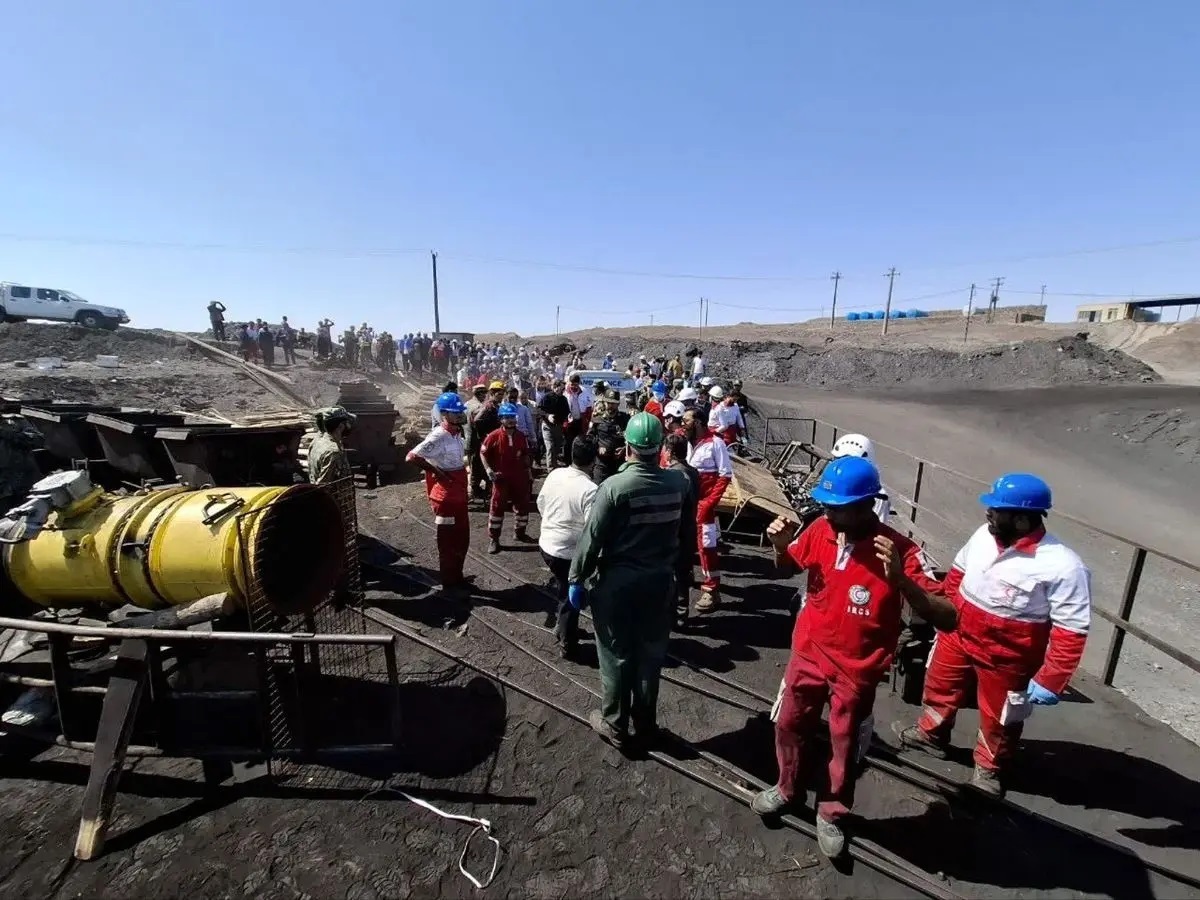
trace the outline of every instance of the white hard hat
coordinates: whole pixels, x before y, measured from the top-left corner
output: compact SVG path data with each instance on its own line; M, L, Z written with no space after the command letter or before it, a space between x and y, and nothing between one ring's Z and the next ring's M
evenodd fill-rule
M700 383L701 387L709 387L713 385L713 381L711 377L705 377L701 378Z
M860 457L873 461L873 442L865 435L855 433L844 435L837 440L832 449L833 458L852 457Z
M698 395L696 390L690 387L684 387L679 393L676 399L681 403L698 400Z
M664 416L669 416L675 418L682 418L685 412L685 408L680 400L672 400L667 403L664 408Z
M725 394L723 388L719 385L715 385L708 391L708 395L715 400L720 400L724 398Z

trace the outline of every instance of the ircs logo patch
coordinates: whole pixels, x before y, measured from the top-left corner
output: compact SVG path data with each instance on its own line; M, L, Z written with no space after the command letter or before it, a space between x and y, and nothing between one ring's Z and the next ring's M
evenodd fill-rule
M859 585L855 585L849 589L849 598L852 603L857 606L863 606L870 602L870 592L866 587Z

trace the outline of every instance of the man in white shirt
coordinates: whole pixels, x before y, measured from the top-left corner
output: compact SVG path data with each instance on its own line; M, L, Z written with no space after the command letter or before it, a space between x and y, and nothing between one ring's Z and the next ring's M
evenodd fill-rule
M719 385L715 385L708 391L712 402L707 423L708 428L728 446L736 442L745 431L745 423L734 395L725 393Z
M705 375L705 365L703 357L703 351L697 349L696 353L693 359L692 366L692 378L693 386L698 385L700 381Z
M547 619L556 618L555 630L561 657L571 659L577 643L578 613L568 602L568 574L578 541L585 524L598 488L589 475L595 459L595 446L588 440L580 437L571 444L571 466L552 470L539 491L537 503L541 521L539 545L543 559L554 577L558 601L557 617L548 614Z

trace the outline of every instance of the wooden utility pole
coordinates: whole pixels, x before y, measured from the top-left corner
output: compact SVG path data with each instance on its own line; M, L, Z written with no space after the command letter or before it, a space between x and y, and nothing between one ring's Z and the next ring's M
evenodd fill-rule
M560 321L561 305L556 305L556 321L555 332L556 338L560 333Z
M988 324L993 323L996 309L998 305L998 299L999 289L1006 279L1003 277L997 277L993 279L993 291L989 303L989 309L987 319Z
M970 294L964 318L964 344L967 343L970 321L973 311L973 301L976 289L976 284L972 283L970 287Z
M710 307L710 300L706 298L704 302L704 315L703 319L704 327L707 328L708 326L708 318Z
M702 296L699 300L699 340L703 340L704 318L705 300Z
M893 265L885 276L889 278L889 285L885 311L885 317L883 323L882 334L886 336L888 332L894 284L894 279L899 273Z
M650 316L650 326L653 327L654 325L654 318L655 318L653 313L651 313Z
M843 274L836 270L830 277L834 284L830 322L830 330L834 328L836 313L836 307L839 283Z
M431 251L432 267L433 293L433 300L435 327L435 334L440 333L440 321L437 266L437 255L436 251Z

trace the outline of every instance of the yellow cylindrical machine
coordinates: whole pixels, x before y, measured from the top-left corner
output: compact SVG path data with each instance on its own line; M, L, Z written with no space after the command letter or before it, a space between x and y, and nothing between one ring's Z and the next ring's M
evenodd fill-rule
M24 597L43 606L103 605L118 606L128 603L148 609L177 605L225 591L240 605L263 603L278 613L288 614L312 609L335 585L345 566L345 546L341 514L336 502L324 489L310 484L287 487L217 488L197 490L174 487L125 496L109 494L91 497L51 515L42 531L29 540L4 546L3 561L9 580Z

